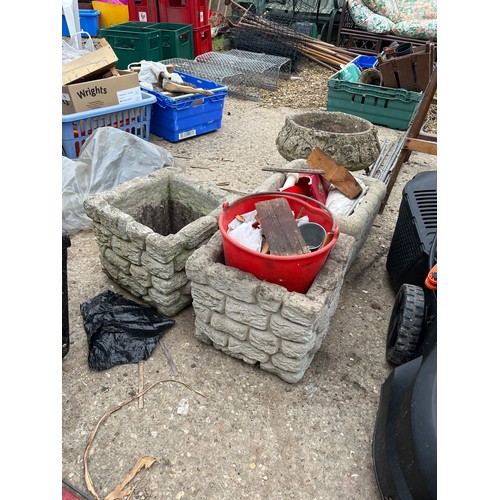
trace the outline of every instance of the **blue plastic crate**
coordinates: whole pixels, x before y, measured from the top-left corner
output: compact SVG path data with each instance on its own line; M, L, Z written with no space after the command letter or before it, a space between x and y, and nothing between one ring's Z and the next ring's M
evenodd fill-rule
M171 97L152 90L143 89L156 97L156 102L153 106L151 121L151 133L172 142L176 142L216 130L221 128L224 100L228 92L227 87L212 81L206 80L176 71L182 77L185 82L192 84L199 88L212 91L214 96L207 96L196 93Z
M91 36L97 36L100 26L99 17L101 11L95 10L83 9L85 10L79 10L80 24L81 30L87 33ZM66 19L64 14L62 14L62 36L70 36L69 30ZM84 37L87 37L86 33L81 35Z
M115 127L149 141L152 106L156 101L156 97L146 92L141 92L143 100L124 104L115 105L94 110L71 114L62 116L62 154L67 157L73 159L78 157L85 142L95 129L107 126Z
M359 67L362 70L370 68L373 68L377 62L378 58L379 57L375 56L360 55L353 60L352 63Z

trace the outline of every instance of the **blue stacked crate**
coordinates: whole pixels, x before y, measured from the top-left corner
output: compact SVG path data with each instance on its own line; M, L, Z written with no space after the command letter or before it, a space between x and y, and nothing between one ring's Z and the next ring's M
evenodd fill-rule
M129 103L116 105L62 116L62 154L67 157L73 159L78 157L86 140L96 128L108 126L116 128L132 134L149 142L152 107L156 100L155 96L142 91L142 100Z
M80 26L81 30L85 32L81 36L87 37L88 35L93 36L97 36L100 26L99 20L100 12L97 10L79 10ZM62 36L70 36L68 25L64 14L62 14Z
M217 130L221 127L225 95L228 93L227 87L211 81L199 78L180 72L175 72L182 77L184 82L214 93L209 96L197 93L182 95L171 97L152 90L143 89L156 97L156 103L153 105L150 132L171 142L175 142Z

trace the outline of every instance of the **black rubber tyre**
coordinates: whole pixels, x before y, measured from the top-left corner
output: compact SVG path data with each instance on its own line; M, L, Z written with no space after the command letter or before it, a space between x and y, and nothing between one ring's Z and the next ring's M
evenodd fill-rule
M415 358L418 344L421 335L424 322L425 310L425 299L424 290L420 286L404 283L400 288L396 297L389 324L386 347L386 358L388 362L397 365L401 365Z

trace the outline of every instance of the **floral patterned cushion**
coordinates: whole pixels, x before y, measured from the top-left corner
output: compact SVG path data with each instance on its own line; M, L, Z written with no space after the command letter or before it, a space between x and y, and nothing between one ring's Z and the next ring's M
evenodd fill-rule
M402 18L397 2L394 0L363 0L363 3L373 12L388 18L390 20L395 23L402 19Z
M356 26L371 33L386 34L390 33L404 37L422 39L432 38L437 39L437 0L347 0L349 11Z
M400 21L394 25L393 32L395 34L404 37L423 39L433 38L437 39L437 19L421 19L417 20Z
M369 9L363 2L362 0L348 0L348 5L349 11L356 26L371 33L378 33L382 34L391 32L394 27L394 23L384 16L376 14Z
M399 6L399 11L401 15L401 20L433 19L437 19L437 0L403 0L398 2Z

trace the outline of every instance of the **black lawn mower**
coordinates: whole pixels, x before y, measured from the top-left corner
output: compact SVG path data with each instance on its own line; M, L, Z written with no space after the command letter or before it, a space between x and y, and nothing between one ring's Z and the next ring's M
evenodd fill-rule
M431 500L437 498L437 172L431 171L418 174L404 187L398 219L387 258L386 266L393 288L397 292L388 327L386 346L386 360L395 367L382 386L373 439L372 456L379 493L383 500Z

